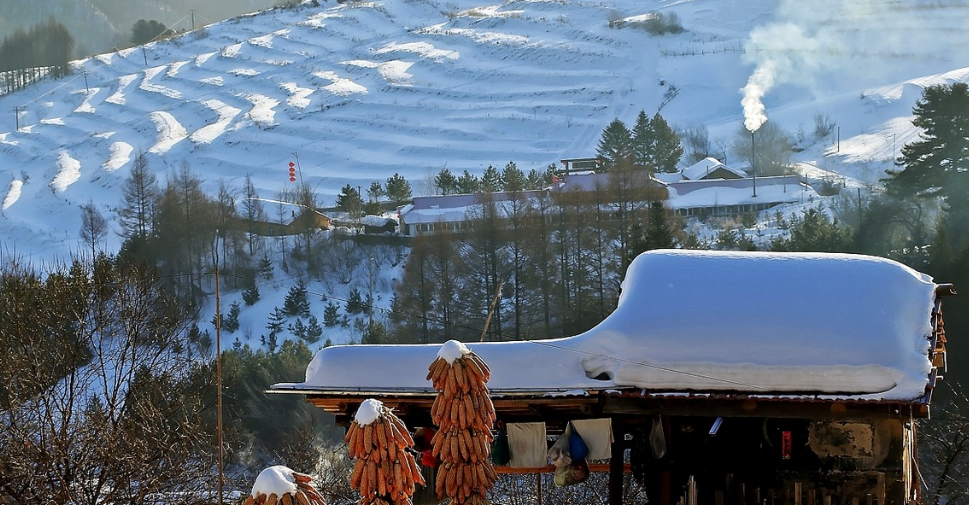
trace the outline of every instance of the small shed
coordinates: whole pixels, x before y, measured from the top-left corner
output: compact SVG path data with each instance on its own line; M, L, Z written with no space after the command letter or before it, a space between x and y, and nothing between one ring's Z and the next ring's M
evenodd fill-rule
M596 327L580 335L557 339L467 344L493 369L489 387L499 421L543 423L549 433L561 433L569 420L605 420L610 442L606 467L610 473L609 504L623 504L622 475L628 468L645 487L651 502L670 505L679 501L685 487L695 503L756 503L780 501L795 503L920 503L915 419L928 417L932 393L946 352L940 297L954 292L951 285L938 285L927 276L889 259L845 254L733 252L662 250L641 254L629 266L617 309ZM412 426L427 426L435 392L424 376L440 345L354 345L323 348L307 367L305 382L273 385L272 392L300 394L347 425L363 399L378 398ZM549 467L535 466L531 472L549 471Z

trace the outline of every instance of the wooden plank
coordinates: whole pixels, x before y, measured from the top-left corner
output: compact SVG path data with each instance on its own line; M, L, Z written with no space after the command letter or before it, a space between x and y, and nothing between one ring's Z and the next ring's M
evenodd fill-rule
M494 466L495 472L499 474L533 474L554 473L555 469L555 465L547 465L542 467L528 467L524 468L504 466ZM610 471L610 464L606 463L591 463L589 467L590 472L606 472ZM631 464L623 464L623 473L631 473Z

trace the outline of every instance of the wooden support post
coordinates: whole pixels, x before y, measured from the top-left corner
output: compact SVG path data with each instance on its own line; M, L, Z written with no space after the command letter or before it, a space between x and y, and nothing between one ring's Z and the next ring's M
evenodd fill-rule
M625 432L622 426L613 417L612 421L613 441L611 445L611 456L609 468L608 493L609 505L623 505L623 491L625 440Z
M536 473L537 503L536 501L537 505L542 505L543 492L543 488L542 473Z
M807 505L816 505L816 491L813 487L807 490Z
M876 486L877 496L877 501L878 505L886 505L886 481L885 474L880 472L877 476L877 482Z
M799 482L794 482L794 492L793 501L794 505L802 505L802 484Z
M826 494L823 497L823 505L832 505L832 499L830 495Z

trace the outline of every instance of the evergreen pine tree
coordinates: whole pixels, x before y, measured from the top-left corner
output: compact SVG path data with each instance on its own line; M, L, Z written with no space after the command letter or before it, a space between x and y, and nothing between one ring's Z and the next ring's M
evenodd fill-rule
M623 160L630 160L634 154L632 135L624 123L617 118L612 121L602 133L597 151L597 155L607 169L610 169Z
M363 200L359 190L348 184L342 188L341 193L337 195L336 204L338 209L346 213L352 218L359 218L363 210Z
M505 167L502 173L502 178L505 191L521 191L526 189L527 181L526 177L523 171L518 168L514 162L509 162Z
M339 325L339 319L338 306L332 302L328 302L324 309L323 323L327 327L333 327Z
M305 340L310 343L313 344L318 342L322 336L323 330L316 316L310 315L308 321L305 332Z
M365 329L361 338L361 343L366 344L379 344L385 342L388 336L388 332L383 324L375 321L376 322L369 323Z
M392 177L388 178L385 185L387 197L394 202L396 206L401 206L407 201L411 199L412 190L409 182L406 181L403 177L396 173Z
M650 122L650 126L653 150L652 157L652 163L657 171L662 172L672 173L677 171L676 165L678 164L683 154L683 149L680 142L680 138L659 113L656 113Z
M288 325L288 329L292 335L300 339L306 339L306 327L303 322L301 318L297 318L295 322Z
M357 288L353 288L350 293L346 305L346 312L349 314L356 314L360 313L364 311L364 306L361 294Z
M445 195L454 194L457 189L457 179L449 170L445 168L438 173L434 180L435 187L436 187L441 195Z
M943 198L945 211L944 220L947 236L956 251L963 250L969 235L969 136L966 132L969 121L969 84L961 82L926 87L913 110L915 118L912 124L921 129L918 140L904 145L897 161L906 168L888 171L889 177L884 180L889 194L901 198L913 196L927 198Z
M259 269L259 273L261 277L265 280L271 280L273 277L273 264L271 260L267 254L260 260Z
M637 117L637 119L632 131L632 140L634 156L634 164L638 166L649 166L653 161L652 153L655 151L653 131L649 116L642 109Z
M240 326L239 317L241 309L238 301L233 301L230 307L229 311L222 324L222 328L231 334L238 330Z
M242 293L242 297L247 306L250 306L256 303L260 298L260 294L255 280L252 280Z
M504 187L504 185L501 174L494 166L489 165L484 171L481 178L481 191L485 193L491 193L501 191Z
M301 278L294 287L290 288L284 300L283 310L288 316L308 315L309 311L309 306L307 298L307 290L304 282Z
M277 305L270 314L267 323L267 329L273 333L282 331L286 320L286 316L283 310L282 311Z
M462 194L474 194L480 192L480 182L477 177L472 174L467 170L465 170L457 180L457 191Z
M655 201L651 203L649 211L649 219L647 228L645 234L645 243L647 250L672 248L675 244L674 235L668 215L667 209L661 201Z

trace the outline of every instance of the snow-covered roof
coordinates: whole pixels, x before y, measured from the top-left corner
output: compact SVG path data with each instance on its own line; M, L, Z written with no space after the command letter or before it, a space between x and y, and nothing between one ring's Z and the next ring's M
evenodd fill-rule
M546 193L541 190L527 190L529 191L447 195L414 197L412 204L402 207L400 211L403 220L408 224L447 222L460 222L467 221L469 213L481 208L482 203L489 200L501 206L504 202L508 202L515 198L522 199L531 199L538 198Z
M801 183L796 176L779 176L777 177L758 177L755 183L753 179L723 179L673 182L668 184L669 196L667 206L674 209L700 208L721 206L790 203L801 203L819 198L817 192L808 185ZM756 196L754 196L754 183L756 187Z
M770 396L812 394L844 399L913 401L923 396L931 369L928 352L936 287L931 278L894 261L868 256L840 254L659 250L638 255L628 269L617 309L595 328L577 336L548 340L471 343L467 345L493 369L489 389L496 396L524 393L563 394L606 389L632 388L656 391L734 391ZM329 347L319 351L307 368L305 383L274 385L274 389L293 389L307 392L434 393L426 376L428 365L434 360L441 345L352 345Z
M687 168L682 170L682 175L685 179L692 180L700 180L719 169L724 169L734 174L738 177L743 178L747 177L746 173L740 170L728 167L718 160L712 157L708 157Z

